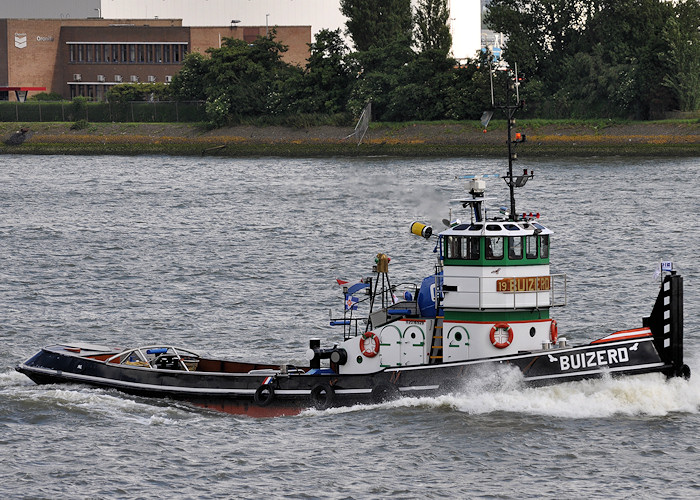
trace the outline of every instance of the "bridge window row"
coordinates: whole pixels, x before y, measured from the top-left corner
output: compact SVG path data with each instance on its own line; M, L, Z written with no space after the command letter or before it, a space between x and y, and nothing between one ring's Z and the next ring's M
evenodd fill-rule
M481 260L483 256L487 260L503 260L506 254L509 260L536 259L549 259L549 235L532 235L521 237L505 237L499 236L489 237L445 236L445 259L472 260Z

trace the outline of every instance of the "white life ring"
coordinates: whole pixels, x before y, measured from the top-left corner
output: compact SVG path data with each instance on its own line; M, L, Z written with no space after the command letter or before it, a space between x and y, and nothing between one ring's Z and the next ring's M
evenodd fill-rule
M375 356L379 353L380 346L380 342L379 338L375 333L371 331L367 331L361 336L359 345L362 353L365 357L371 358Z
M512 343L514 336L512 328L510 325L504 322L500 322L495 324L491 329L490 334L490 340L493 345L497 348L502 349L508 347ZM499 330L506 330L508 335L507 339L503 339L502 337L497 340L496 337L496 332Z

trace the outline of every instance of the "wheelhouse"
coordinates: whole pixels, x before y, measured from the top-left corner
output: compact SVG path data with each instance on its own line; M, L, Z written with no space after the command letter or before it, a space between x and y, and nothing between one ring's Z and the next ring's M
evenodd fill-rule
M440 234L441 241L440 245L444 265L467 266L504 266L549 265L550 237L551 231L538 222L523 221L513 222L489 222L482 223L462 224L453 226Z

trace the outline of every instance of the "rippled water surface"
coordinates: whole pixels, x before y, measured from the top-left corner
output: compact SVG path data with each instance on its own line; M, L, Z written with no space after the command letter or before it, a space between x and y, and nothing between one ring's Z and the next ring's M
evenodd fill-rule
M535 169L535 179L518 193L518 210L540 212L554 232L552 271L568 274L568 307L553 310L562 335L579 344L620 329L637 327L650 311L658 288L653 269L660 260L672 260L685 279L686 361L697 375L689 381L664 379L656 375L566 384L547 388L523 388L516 376L492 375L454 395L324 411L307 411L296 417L256 419L209 412L173 402L130 397L116 392L65 386L37 386L12 368L47 344L67 339L120 346L166 341L218 356L301 363L310 336L329 344L341 335L327 326L328 309L343 307L335 278L356 279L369 274L376 252L390 254L392 281L417 281L433 269L432 244L408 234L413 219L436 225L449 215L444 201L462 193L457 174L504 172L503 161L472 159L212 159L208 158L0 156L0 481L4 497L249 498L598 497L693 498L700 496L700 320L699 197L700 159L574 159L519 163L517 168ZM506 192L502 180L489 182L495 205L505 204Z

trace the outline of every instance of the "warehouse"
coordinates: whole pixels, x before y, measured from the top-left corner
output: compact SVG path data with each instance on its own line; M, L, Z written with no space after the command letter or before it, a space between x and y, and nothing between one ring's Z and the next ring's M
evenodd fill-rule
M82 96L101 101L111 85L133 82L169 82L179 70L186 54L193 51L203 53L210 47L219 47L226 37L252 41L268 32L269 26L240 26L236 23L219 27L185 27L180 19L66 19L0 19L0 100L14 100L18 98L17 93L10 90L15 88L30 89L46 88L46 92L55 92L66 98ZM311 34L311 26L276 26L277 40L290 48L282 57L287 63L304 66L308 57ZM38 91L29 91L30 96Z

